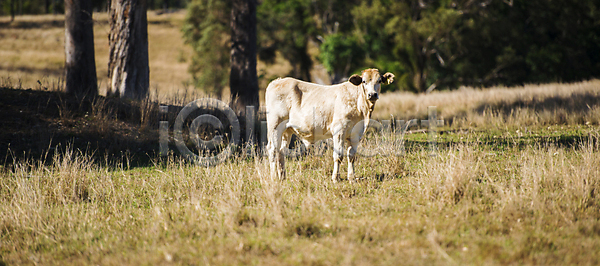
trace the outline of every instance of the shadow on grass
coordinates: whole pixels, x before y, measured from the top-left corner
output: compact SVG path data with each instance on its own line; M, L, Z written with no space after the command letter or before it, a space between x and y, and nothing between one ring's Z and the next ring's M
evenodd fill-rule
M573 93L570 97L554 96L541 99L534 97L531 99L522 99L508 103L483 104L476 108L475 111L480 114L490 111L497 111L506 116L513 114L517 109L528 109L537 113L546 112L562 114L556 117L560 120L554 122L560 124L568 122L566 116L582 117L596 107L600 105L600 96L589 92L584 93Z
M0 129L0 164L11 164L16 161L28 159L48 163L55 151L61 151L68 147L74 150L79 150L86 154L92 154L94 161L112 163L126 158L131 167L148 165L156 155L156 150L158 146L157 117L155 108L151 107L144 111L139 102L134 102L117 99L109 99L102 97L80 101L62 92L48 91L24 90L5 88L0 88ZM149 112L147 121L142 121L143 112Z
M9 67L0 66L0 70L2 70L8 72L23 72L31 75L32 76L60 76L65 73L64 72L64 68L61 66L51 66L47 68L24 67L13 67L9 66Z
M446 139L442 138L434 143L437 150L447 150L455 147L460 144L473 145L477 145L482 148L493 150L499 150L511 148L524 148L533 145L553 145L562 148L568 148L575 147L590 139L582 130L581 132L566 132L559 135L539 135L530 134L519 137L515 136L510 137L504 136L494 136L491 134L474 135L467 139ZM429 141L425 140L405 140L405 148L408 152L422 149L425 150L430 150Z
M157 103L148 101L138 101L100 96L95 99L87 99L79 100L62 92L0 88L0 149L0 165L10 165L16 162L26 160L40 161L46 164L50 164L54 154L63 155L66 149L71 149L79 153L92 156L93 162L108 166L124 164L128 167L141 167L153 165L160 160L158 121L169 121L168 133L172 136L175 119L183 106L168 105L168 113L159 116ZM218 110L198 107L183 119L182 134L186 146L195 154L201 153L191 140L189 132L195 119L204 114L210 114L222 121L223 128L216 129L204 124L197 127L199 139L210 140L216 135L224 136L226 144L232 131L232 126L226 116ZM172 139L168 141L169 149L175 158L182 158ZM240 122L242 142L244 141L245 129L244 119L240 118ZM216 155L222 147L218 146L204 155Z
M4 28L21 29L43 29L60 28L64 28L64 19L53 19L49 20L31 21L22 21L17 18L14 22L6 21L8 22L0 22L0 27Z

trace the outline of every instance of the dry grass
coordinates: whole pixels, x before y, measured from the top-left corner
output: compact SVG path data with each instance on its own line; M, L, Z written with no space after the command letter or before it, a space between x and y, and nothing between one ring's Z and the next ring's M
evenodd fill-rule
M430 156L425 133L406 134L406 155L395 156L400 146L375 142L386 138L373 137L363 145L378 148L382 155L359 158L357 168L358 184L332 184L329 179L332 163L330 152L287 160L288 179L280 182L269 179L266 160L258 156L240 155L212 168L194 166L175 155L153 159L149 166L130 167L130 158L94 157L76 147L57 148L41 158L21 159L12 164L0 165L0 264L258 264L262 265L285 264L408 265L441 264L530 264L559 265L600 264L600 101L599 80L570 84L529 85L517 88L463 89L426 95L391 93L382 95L374 117L386 119L393 113L397 119L426 118L427 106L436 106L449 127L440 132L437 156ZM18 87L32 81L15 74L21 64L25 76L31 77L51 68L38 66L62 57L62 44L58 44L60 56L26 66L28 52L10 53L11 49L36 50L34 42L23 40L18 46L0 52L11 62L1 65L0 74L13 78L0 80L0 85ZM182 105L199 96L173 83L185 69L171 75L161 74L165 79L153 87L156 94L166 94L169 102ZM101 129L114 122L115 110L104 100L92 102L90 114ZM165 50L177 54L179 43L164 40L165 46L151 46L151 62L167 62L173 55L157 56L152 51ZM56 38L62 38L62 26L43 28L22 26L19 31L33 30L32 36L56 31ZM177 24L151 15L151 32L157 33ZM152 119L150 101L140 105L140 125ZM60 89L61 85L49 74L40 86ZM77 117L66 107L59 107L61 121ZM6 35L12 27L0 29L0 47L5 47ZM186 64L169 61L161 71L175 69ZM29 18L30 22L40 19L47 25L52 16ZM106 41L105 34L96 29L97 40ZM173 14L171 18L180 21L182 14ZM151 66L152 75L159 71Z
M434 158L419 148L412 150L404 157L380 157L360 160L359 174L365 178L358 185L332 184L323 170L331 167L330 156L291 160L288 164L289 178L281 183L268 179L266 160L239 158L212 168L196 167L170 157L153 167L132 169L120 165L105 167L83 154L67 149L56 154L50 166L26 160L1 171L0 190L1 259L10 264L159 264L166 263L189 264L397 264L400 260L404 264L598 264L600 245L600 166L598 133L569 149L542 143L522 148L514 147L503 151L475 142L454 144Z
M391 114L402 119L409 118L427 118L427 106L437 106L438 114L446 119L449 125L462 128L490 125L500 128L524 126L566 124L579 124L598 125L600 121L600 80L589 81L570 84L558 84L529 85L514 88L498 87L482 89L469 88L463 87L456 91L449 91L435 92L429 95L406 93L400 92L383 94L373 116L387 120Z
M536 86L508 89L494 88L490 92L470 89L419 96L385 94L381 101L412 99L422 106L437 105L443 114L467 114L452 125L454 129L440 132L437 156L432 157L427 147L427 134L406 134L406 154L396 157L399 146L373 142L386 138L371 137L364 147L378 147L380 155L359 158L357 168L358 184L332 184L329 179L332 163L330 152L287 159L288 180L270 181L265 158L240 155L212 168L194 166L174 155L154 159L152 165L132 168L129 156L122 159L93 157L75 148L58 148L40 159L21 160L0 167L0 260L8 264L214 264L349 264L353 265L402 264L412 265L435 264L600 264L600 135L597 124L583 125L583 120L598 121L598 112L572 110L560 124L547 127L553 116L543 117L536 105L552 98L552 107L567 112L566 106L574 106L570 99L589 100L572 95L595 95L591 81L579 84ZM110 123L111 111L106 102L96 102L91 113L102 123ZM504 114L509 107L534 116ZM498 128L498 123L510 118L511 125ZM405 107L409 115L419 116L418 110ZM521 100L534 102L531 106L513 104ZM396 110L390 105L380 104L381 109ZM503 115L488 116L477 110ZM484 100L485 95L495 95L489 102ZM527 124L528 130L521 130L519 123ZM596 103L590 101L590 109L598 108ZM477 130L463 130L460 124Z

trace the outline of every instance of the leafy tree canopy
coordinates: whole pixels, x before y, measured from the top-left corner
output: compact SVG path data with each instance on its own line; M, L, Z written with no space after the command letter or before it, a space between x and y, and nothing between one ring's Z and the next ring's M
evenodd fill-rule
M279 54L293 66L290 75L309 81L314 59L308 54L312 42L318 49L317 59L328 71L332 81L338 82L363 68L374 67L395 73L398 81L385 89L424 92L435 89L456 88L461 85L484 86L499 84L509 85L561 81L567 82L600 77L600 3L595 0L552 1L544 0L292 0L264 0L259 2L257 21L260 59L270 63ZM217 89L225 85L228 66L227 1L205 0L193 0L189 6L189 14L185 30L187 39L196 52L190 68L199 86Z

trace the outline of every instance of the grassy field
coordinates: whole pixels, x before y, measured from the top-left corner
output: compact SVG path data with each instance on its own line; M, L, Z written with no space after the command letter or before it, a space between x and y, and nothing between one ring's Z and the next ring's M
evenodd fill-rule
M428 133L423 127L413 128L402 137L389 132L369 134L362 152L377 151L378 155L359 157L356 167L357 184L331 183L332 160L331 151L287 159L287 180L270 180L266 157L241 153L210 169L193 165L174 152L164 158L157 155L158 139L155 102L136 103L102 98L80 104L61 92L64 29L61 16L22 16L10 25L7 18L0 18L0 128L0 265L40 264L44 265L83 264L136 265L140 264L315 265L418 265L487 264L600 265L600 80L568 84L547 84L508 88L466 88L429 94L389 93L382 95L373 115L377 119L427 119L427 106L434 106L445 123L436 136L436 156L431 156ZM149 15L151 85L160 101L182 105L193 99L186 67L190 49L183 45L179 29L185 13ZM106 83L108 25L105 14L95 14L96 56L101 85Z
M266 159L260 156L238 155L212 168L195 166L175 155L153 158L146 164L132 166L128 155L119 159L83 152L83 147L58 145L46 155L4 164L0 170L0 259L7 265L38 264L303 264L387 265L460 264L600 264L600 162L598 80L574 84L555 84L517 88L465 89L428 95L384 94L378 107L380 117L404 113L399 119L425 118L425 106L437 105L447 124L438 131L436 156L430 156L426 131L413 130L405 135L405 155L392 155L401 148L395 143L384 145L380 142L385 136L373 134L363 146L379 149L380 155L359 158L357 166L358 184L333 184L329 178L333 162L329 153L287 159L288 178L283 181L270 181ZM89 112L91 119L75 111L64 119L84 119L90 123L123 123L118 116Z

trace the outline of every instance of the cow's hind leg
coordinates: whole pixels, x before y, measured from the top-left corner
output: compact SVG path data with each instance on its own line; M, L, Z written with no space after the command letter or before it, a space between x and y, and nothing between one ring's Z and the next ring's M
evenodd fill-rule
M284 179L286 174L285 167L285 158L286 160L285 150L289 148L289 145L291 141L292 133L291 129L287 129L283 132L282 137L282 139L281 146L279 150L279 161L278 161L280 169L282 169L281 176L280 174L280 179Z
M282 134L281 130L278 130L281 125L282 120L281 122L278 118L268 117L268 142L267 149L270 167L270 173L273 180L277 179L281 180L285 178L285 172L284 157L280 150L282 142Z

